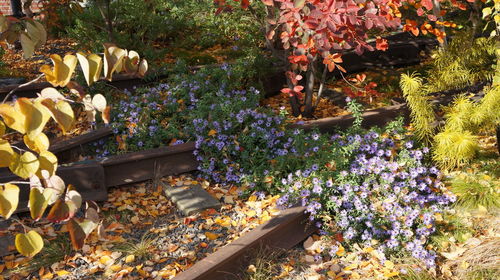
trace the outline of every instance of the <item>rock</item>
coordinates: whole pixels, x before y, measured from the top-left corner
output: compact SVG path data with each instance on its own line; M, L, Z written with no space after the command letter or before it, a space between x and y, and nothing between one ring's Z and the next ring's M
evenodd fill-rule
M304 242L303 246L305 250L309 250L309 249L312 245L314 242L313 238L312 237L308 237Z
M199 185L192 185L188 186L175 187L165 186L165 194L175 203L177 207L184 215L189 216L207 209L213 208L214 209L219 209L221 206L220 202L218 201L207 192Z
M320 247L321 243L318 239L318 241L313 241L315 240L311 237L309 237L304 243L303 245L305 250L311 252L316 252Z
M340 265L338 264L334 264L330 266L330 271L332 271L336 273L339 273L342 269Z

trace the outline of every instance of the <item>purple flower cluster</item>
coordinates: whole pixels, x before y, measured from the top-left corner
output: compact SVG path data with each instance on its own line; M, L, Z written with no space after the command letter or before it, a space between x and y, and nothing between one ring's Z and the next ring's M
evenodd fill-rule
M389 253L405 250L414 257L423 260L429 266L435 266L435 254L425 248L430 235L435 231L434 223L435 215L441 212L447 205L455 200L454 196L446 190L439 179L440 173L437 168L427 166L424 161L424 157L428 150L413 149L412 141L400 141L395 138L383 137L374 131L361 135L332 136L331 153L338 158L336 170L321 169L313 172L312 168L290 174L282 180L282 195L279 202L284 208L299 201L313 217L327 220L334 218L334 225L325 223L324 230L342 232L344 240L364 243L371 247L373 239L379 241L379 250Z

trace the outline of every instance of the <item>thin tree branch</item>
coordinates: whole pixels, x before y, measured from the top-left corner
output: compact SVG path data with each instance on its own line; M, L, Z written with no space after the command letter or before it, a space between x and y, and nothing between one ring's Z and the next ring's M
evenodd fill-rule
M316 109L320 101L321 96L323 91L326 78L327 71L327 67L325 64L321 79L320 84L317 95L317 97L316 101L314 105L314 109Z

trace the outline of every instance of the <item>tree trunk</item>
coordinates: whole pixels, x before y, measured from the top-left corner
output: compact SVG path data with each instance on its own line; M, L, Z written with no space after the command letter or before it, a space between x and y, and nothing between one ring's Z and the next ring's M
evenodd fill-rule
M320 82L320 85L317 94L317 98L315 103L314 106L313 110L315 110L317 107L320 101L322 93L324 89L324 85L326 80L327 68L327 67L325 64L324 67L322 75Z
M304 117L309 117L307 118L313 117L313 98L315 81L314 70L314 60L309 66L309 67L306 74L306 85L305 106L303 114Z
M443 21L443 17L441 16L440 1L438 0L433 0L433 14L439 21ZM446 47L447 45L447 39L445 35L443 39L445 41L439 45L442 47ZM439 29L441 32L445 32L445 30L444 26L440 25Z
M22 0L22 8L23 12L27 17L32 18L33 18L33 11L31 9L31 5L33 1L34 0Z
M20 0L10 0L11 6L12 16L17 17L15 18L20 18L24 16L22 11L22 7L21 2Z
M115 42L114 35L113 25L110 5L111 1L112 0L100 0L98 6L100 13L104 21L108 35L108 40L113 43Z

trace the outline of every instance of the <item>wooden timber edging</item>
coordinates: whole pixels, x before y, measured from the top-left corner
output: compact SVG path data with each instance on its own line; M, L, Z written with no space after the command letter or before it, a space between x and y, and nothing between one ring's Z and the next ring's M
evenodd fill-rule
M305 212L305 207L298 206L281 211L281 213L267 222L248 232L239 238L206 257L197 262L190 268L173 278L173 280L227 280L240 279L242 272L251 261L257 251L262 248L279 249L291 249L317 230L314 226L309 223L308 216Z
M22 87L18 88L20 84L16 84L5 86L0 86L0 100L3 100L4 98L11 90L15 89L17 90L12 94L20 97L35 98L39 92L45 88L50 87L54 87L48 82L38 82ZM148 83L143 79L129 75L121 74L115 74L112 81L107 82L114 87L120 89L131 89L134 87L144 85Z
M76 136L66 140L59 141L55 143L50 146L49 150L57 156L59 162L62 163L74 162L84 151L84 146L91 143L110 136L113 135L112 129L108 127L103 127L86 133L81 135Z
M362 115L362 127L367 128L375 126L382 126L396 119L397 117L402 116L407 120L409 119L409 111L405 103L394 105L365 111ZM306 121L302 123L297 123L289 125L292 128L300 128L308 131L313 129L317 129L323 133L332 133L339 129L344 129L350 127L353 123L355 119L351 114L339 116L324 118L316 120Z
M171 175L189 172L197 170L198 164L193 154L195 147L193 141L188 143L120 155L112 156L104 159L73 163L68 165L60 165L55 173L62 178L66 184L72 184L82 196L83 200L103 201L107 201L107 188L127 184L135 183ZM28 211L28 204L30 188L25 186L20 187L19 205L16 213ZM21 179L11 173L7 169L0 173L0 184Z
M105 174L105 184L107 187L116 186L160 178L165 176L189 172L197 170L198 164L193 154L195 147L194 142L190 142L179 145L170 146L113 156L100 160L99 163L103 166Z

